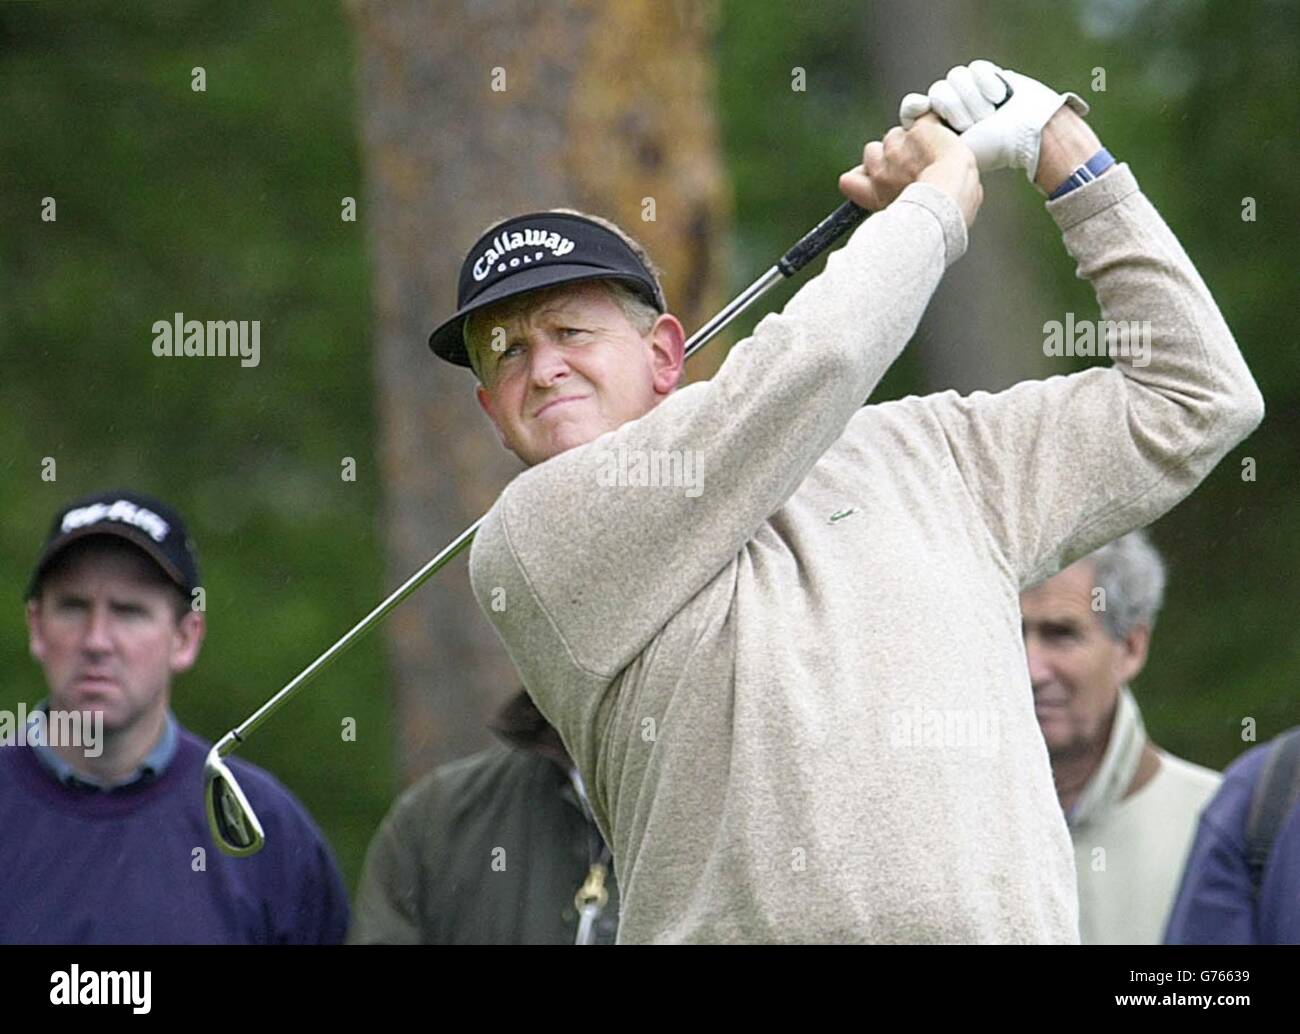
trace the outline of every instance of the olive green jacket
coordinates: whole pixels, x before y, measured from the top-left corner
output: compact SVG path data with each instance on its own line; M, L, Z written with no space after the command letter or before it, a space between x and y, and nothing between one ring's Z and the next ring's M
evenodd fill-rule
M515 697L494 722L494 731L508 742L438 768L405 790L384 820L370 845L355 902L348 943L455 944L573 944L579 924L574 896L605 848L571 781L569 764L557 737L526 698ZM614 943L617 922L618 897L611 866L607 864L609 900L596 924L595 943Z

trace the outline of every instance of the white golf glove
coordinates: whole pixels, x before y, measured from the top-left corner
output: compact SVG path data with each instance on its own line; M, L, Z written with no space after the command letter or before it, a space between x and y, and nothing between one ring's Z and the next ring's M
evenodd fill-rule
M1060 94L1036 80L979 59L968 66L955 66L946 77L933 83L927 95L908 93L900 105L900 125L906 130L924 113L933 111L951 127L971 149L981 172L1004 168L1023 168L1031 183L1035 180L1043 128L1063 103L1082 115L1088 115L1089 105L1073 92ZM1012 97L1000 108L994 107L1007 94L1003 80L1012 87Z

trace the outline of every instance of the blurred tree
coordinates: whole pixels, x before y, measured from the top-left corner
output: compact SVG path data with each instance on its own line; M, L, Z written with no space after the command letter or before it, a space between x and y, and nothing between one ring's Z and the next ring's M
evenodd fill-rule
M393 584L406 576L486 509L519 465L504 452L473 399L471 377L432 358L425 343L433 324L453 309L460 258L487 223L531 209L567 205L610 217L643 241L663 270L669 305L691 330L719 303L721 250L729 214L715 128L710 42L716 19L714 3L540 4L526 0L439 4L351 4L360 44L360 110L369 191L363 204L374 266L380 454L386 480L388 573ZM407 779L486 743L484 724L491 708L516 686L516 677L461 573L441 577L436 589L413 596L386 626L397 714L399 766Z

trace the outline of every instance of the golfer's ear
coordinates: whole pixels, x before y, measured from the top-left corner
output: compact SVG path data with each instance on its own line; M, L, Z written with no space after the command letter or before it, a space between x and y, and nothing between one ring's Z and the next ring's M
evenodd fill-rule
M671 314L666 313L659 316L651 331L652 362L654 373L654 388L657 393L667 394L677 386L683 375L685 359L685 331L679 320Z
M171 666L174 673L186 672L193 666L197 659L201 645L206 633L206 621L203 613L199 611L189 610L177 622L177 636L173 643Z
M509 444L498 420L494 413L493 402L490 392L480 383L475 390L477 401L493 425L497 432L503 448L509 449Z

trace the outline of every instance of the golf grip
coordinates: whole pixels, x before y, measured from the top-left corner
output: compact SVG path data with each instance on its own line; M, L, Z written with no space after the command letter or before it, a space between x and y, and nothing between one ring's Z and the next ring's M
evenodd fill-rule
M843 235L861 222L870 213L850 201L845 201L836 209L790 248L777 262L777 267L785 278L792 276L803 268Z
M778 262L777 267L784 277L790 277L799 271L845 233L860 223L869 213L850 201L846 201L790 248ZM1006 89L1005 96L993 107L1000 108L1010 99L1014 92L1010 84L1000 76Z

